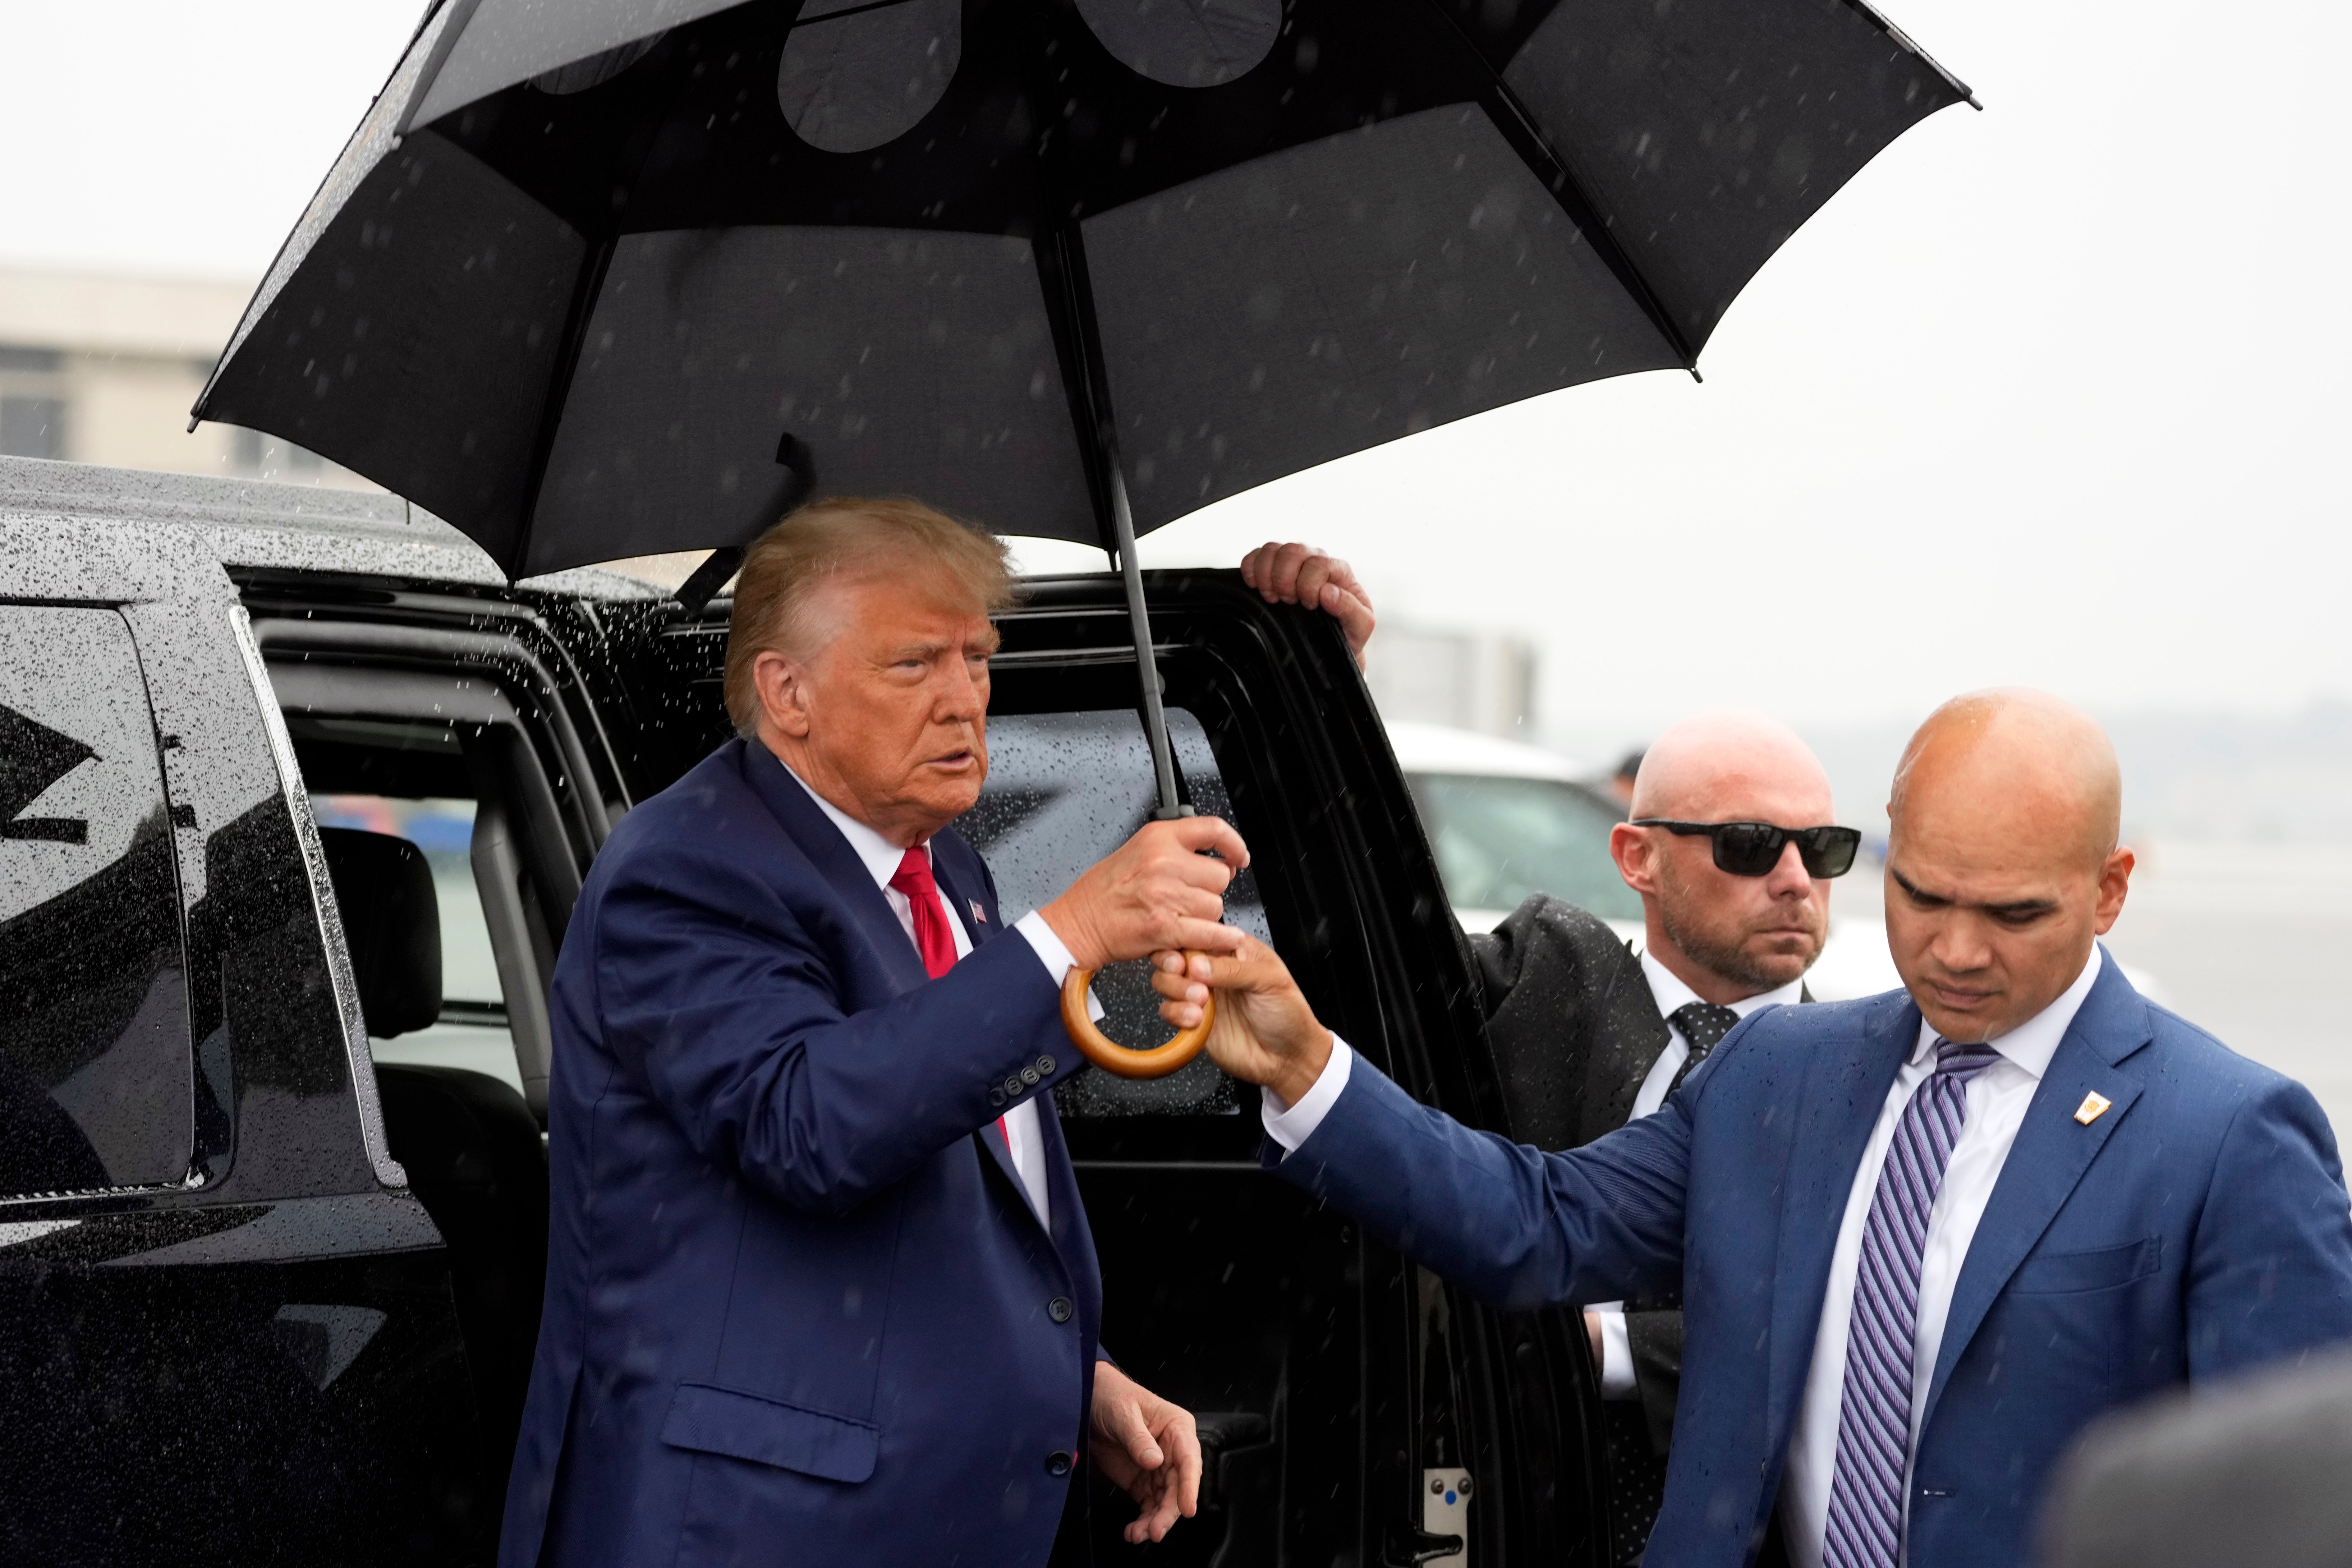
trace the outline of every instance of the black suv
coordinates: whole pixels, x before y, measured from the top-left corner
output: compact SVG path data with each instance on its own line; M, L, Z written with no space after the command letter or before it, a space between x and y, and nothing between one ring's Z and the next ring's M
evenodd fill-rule
M396 499L0 459L0 1561L58 1563L475 1563L489 1558L541 1306L548 1205L541 1128L550 1047L544 989L585 868L615 820L720 742L725 600L691 613L648 584L588 570L509 585L470 542ZM1593 1372L1572 1313L1492 1314L1258 1169L1256 1094L1201 1062L1156 1083L1086 1074L1057 1091L1107 1278L1106 1338L1143 1382L1200 1413L1213 1448L1202 1512L1150 1553L1160 1563L1602 1563L1608 1526ZM1286 953L1324 1017L1412 1091L1480 1126L1513 1123L1457 931L1404 782L1336 629L1320 616L1268 606L1228 572L1152 576L1158 656L1186 795L1236 823L1255 855L1229 907ZM1110 574L1032 580L995 663L990 787L962 828L990 859L1009 911L1039 903L1144 821L1154 801L1120 584ZM1112 1034L1151 1030L1147 986L1107 976ZM1124 1561L1116 1504L1097 1509L1099 1561Z

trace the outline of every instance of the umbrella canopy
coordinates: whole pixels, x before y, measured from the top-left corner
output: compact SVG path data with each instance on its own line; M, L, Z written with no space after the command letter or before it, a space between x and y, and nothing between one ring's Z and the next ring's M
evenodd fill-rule
M1896 134L1968 91L1860 0L441 0L268 274L194 412L298 441L450 520L517 576L649 552L740 546L805 493L909 492L996 530L1118 547L1128 510L1139 533L1279 475L1496 405L1605 375L1694 364L1730 300L1795 228Z

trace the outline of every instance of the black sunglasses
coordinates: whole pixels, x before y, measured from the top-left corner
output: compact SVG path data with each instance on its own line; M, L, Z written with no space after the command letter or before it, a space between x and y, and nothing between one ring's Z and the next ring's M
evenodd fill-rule
M1633 820L1630 826L1662 828L1679 836L1706 835L1712 839L1714 865L1727 873L1743 877L1763 877L1779 864L1784 846L1795 842L1805 871L1815 879L1841 877L1851 868L1861 840L1861 831L1853 827L1827 826L1790 829L1759 822L1702 823L1653 818Z

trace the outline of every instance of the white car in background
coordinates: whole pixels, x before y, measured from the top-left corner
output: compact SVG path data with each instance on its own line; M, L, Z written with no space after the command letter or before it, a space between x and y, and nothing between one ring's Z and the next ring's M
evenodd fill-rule
M1467 931L1489 931L1533 892L1549 893L1601 917L1639 951L1646 935L1641 898L1623 884L1607 847L1611 829L1625 814L1612 795L1583 782L1591 772L1540 748L1441 726L1399 721L1387 725L1391 742L1414 796L1457 918ZM1832 1001L1873 994L1899 986L1881 921L1833 913L1831 934L1806 983L1815 998ZM1874 868L1865 861L1852 875L1871 876Z

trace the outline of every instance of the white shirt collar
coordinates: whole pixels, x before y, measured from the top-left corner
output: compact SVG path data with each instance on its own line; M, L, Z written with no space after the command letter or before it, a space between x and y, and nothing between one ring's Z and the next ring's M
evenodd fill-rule
M1994 1051L2038 1081L2045 1073L2051 1060L2100 973L2104 957L2095 942L2081 973L2069 987L2042 1011L2010 1032L1988 1043ZM1931 1057L1939 1036L1924 1017L1912 1060L1921 1065Z
M1639 958L1662 1017L1669 1017L1683 1005L1702 1000L1692 989L1645 949ZM1782 986L1728 1004L1735 1014L1743 1019L1752 1013L1769 1005L1796 1004L1801 1000L1802 975Z
M889 841L877 830L847 815L808 785L787 763L777 758L778 764L809 796L839 830L878 886L886 889L902 864L906 849ZM928 858L929 843L922 847Z

